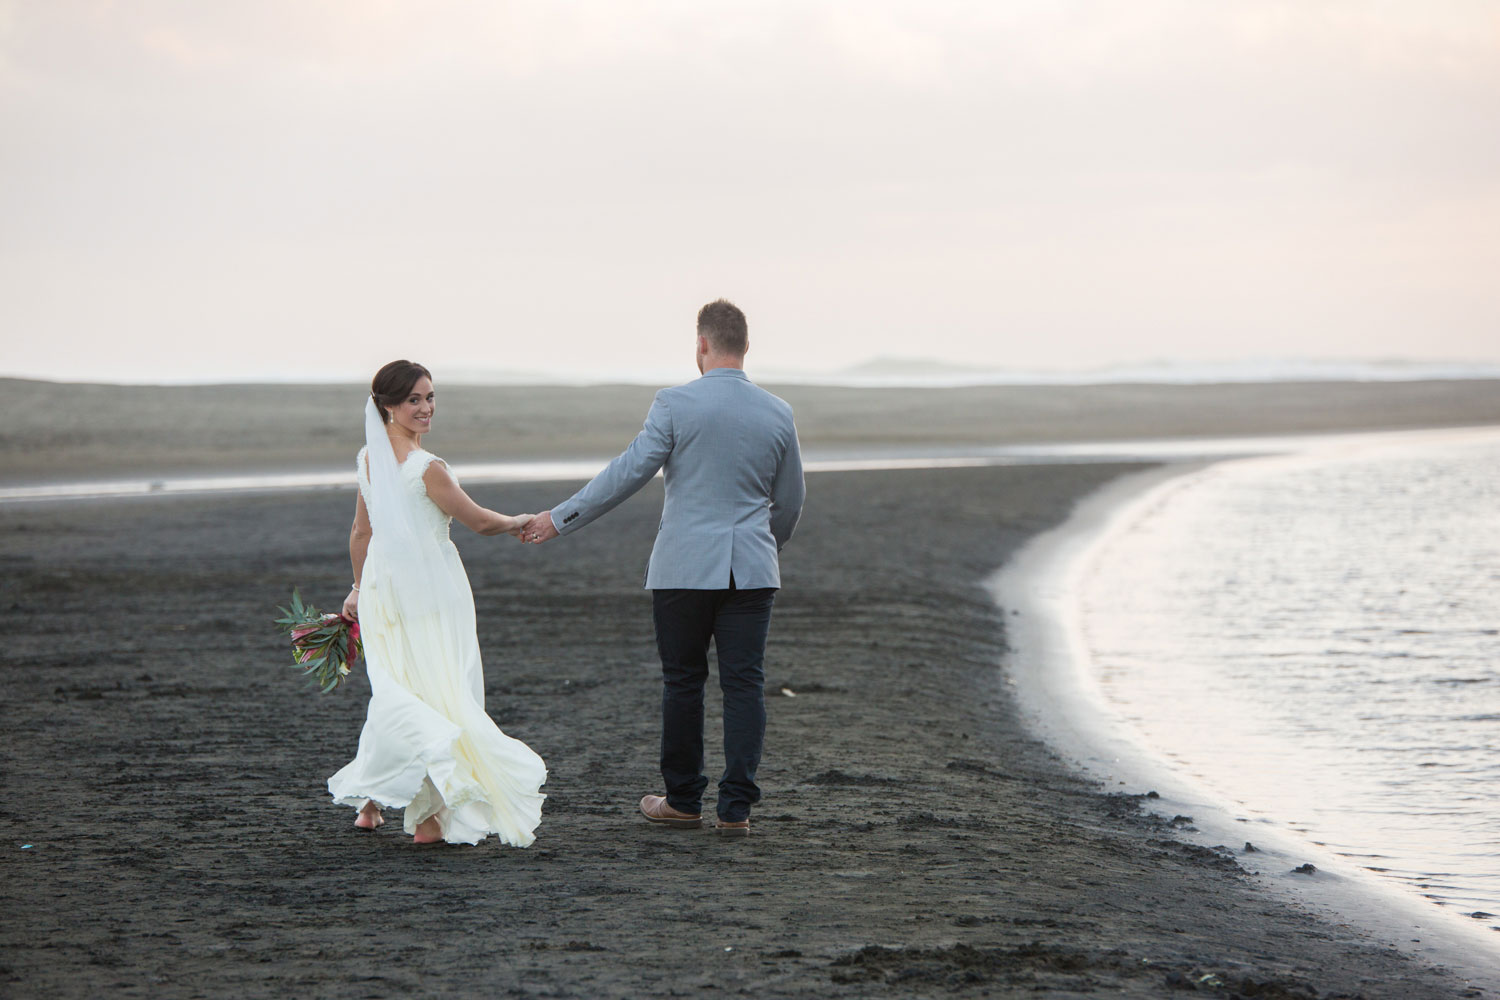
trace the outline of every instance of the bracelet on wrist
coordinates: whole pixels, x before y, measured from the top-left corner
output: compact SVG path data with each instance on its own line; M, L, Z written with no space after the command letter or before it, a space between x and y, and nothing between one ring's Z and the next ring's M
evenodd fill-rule
M351 585L353 591L358 592L360 591L360 586L356 583Z

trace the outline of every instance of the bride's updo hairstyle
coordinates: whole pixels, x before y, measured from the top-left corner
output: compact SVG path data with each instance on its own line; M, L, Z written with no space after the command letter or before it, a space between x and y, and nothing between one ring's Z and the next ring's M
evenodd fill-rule
M376 374L371 384L371 395L384 422L389 423L391 419L389 409L399 406L407 397L418 380L424 376L431 379L431 372L422 365L403 359L386 364Z

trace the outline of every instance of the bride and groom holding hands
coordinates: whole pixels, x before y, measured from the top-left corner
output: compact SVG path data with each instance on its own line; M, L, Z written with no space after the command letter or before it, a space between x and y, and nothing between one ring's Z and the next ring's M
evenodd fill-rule
M653 823L682 828L701 827L704 774L703 720L708 647L715 645L723 699L724 772L718 787L716 830L724 835L747 835L765 729L764 652L779 575L778 553L796 527L805 493L793 411L784 401L751 383L742 367L749 339L744 313L723 299L704 306L697 316L696 358L701 378L657 393L641 431L626 449L576 494L540 515L506 515L480 507L464 492L442 460L421 448L436 401L429 371L408 361L392 362L376 375L366 407L366 445L357 459L359 493L350 544L355 579L344 612L358 616L372 694L356 758L328 780L333 801L359 809L355 825L368 830L383 824L380 807L405 808L404 828L418 842L476 843L491 833L515 847L531 844L541 817L546 765L528 746L500 731L486 713L472 593L448 531L451 518L482 534L510 534L535 545L578 531L617 506L662 471L666 485L662 518L646 574L663 674L661 765L664 791L640 800L641 815Z

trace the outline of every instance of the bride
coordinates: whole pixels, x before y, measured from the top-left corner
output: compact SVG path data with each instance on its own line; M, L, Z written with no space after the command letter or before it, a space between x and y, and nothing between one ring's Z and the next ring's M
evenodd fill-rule
M356 827L372 830L384 823L380 807L404 808L404 829L417 843L476 843L492 833L514 847L531 845L540 818L546 770L543 760L524 743L504 734L484 711L484 687L472 594L460 557L448 535L451 518L482 535L518 534L532 516L500 514L477 505L460 487L443 460L420 447L436 410L430 372L422 366L402 359L384 366L375 376L365 410L366 445L357 458L358 495L350 543L354 582L343 612L358 617L372 695L355 759L327 781L334 802L357 808Z

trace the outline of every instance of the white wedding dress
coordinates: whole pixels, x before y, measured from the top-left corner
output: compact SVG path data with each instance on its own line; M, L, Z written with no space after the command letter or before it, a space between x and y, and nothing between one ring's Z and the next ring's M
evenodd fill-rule
M372 693L356 757L327 781L334 802L358 808L370 799L384 807L403 808L406 833L435 814L446 842L473 844L492 834L511 846L530 846L541 817L546 765L526 744L503 733L484 711L484 685L472 592L458 552L449 538L450 519L427 496L422 476L436 456L419 448L391 470L393 494L382 502L382 491L372 487L365 449L361 450L356 471L373 531L361 578L358 612L366 666ZM392 506L409 519L404 525L390 522Z

